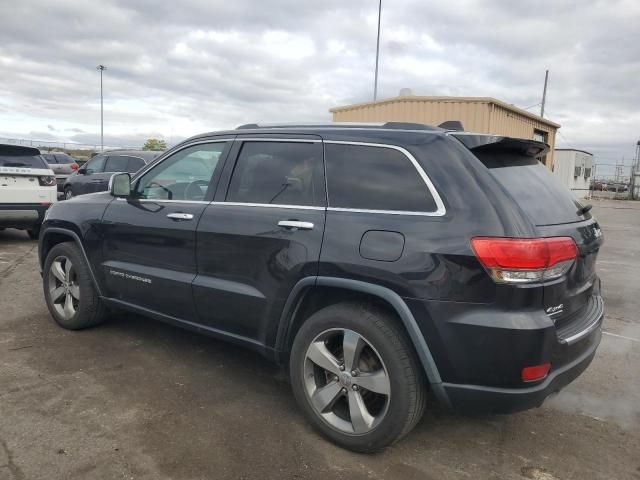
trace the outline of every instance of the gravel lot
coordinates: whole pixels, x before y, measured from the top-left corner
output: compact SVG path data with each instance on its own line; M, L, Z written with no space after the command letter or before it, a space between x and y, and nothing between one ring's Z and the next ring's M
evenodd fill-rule
M461 417L432 408L410 436L378 455L358 455L339 449L318 436L299 414L283 372L251 352L137 316L121 315L100 328L72 333L55 326L45 307L37 264L37 245L22 232L11 230L0 232L0 479L148 479L281 478L468 479L640 479L640 230L640 203L595 201L594 211L603 229L606 243L599 260L607 312L603 341L594 362L582 377L539 409L510 416Z

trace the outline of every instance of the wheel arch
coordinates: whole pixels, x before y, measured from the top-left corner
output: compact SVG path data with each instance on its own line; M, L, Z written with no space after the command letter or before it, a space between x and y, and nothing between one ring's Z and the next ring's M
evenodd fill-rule
M80 237L75 231L64 228L54 227L49 227L41 232L39 242L39 264L42 272L46 258L52 248L61 243L73 242L77 245L81 252L90 272L92 280L99 296L102 296L100 287L88 258Z
M313 312L329 304L349 299L358 299L367 298L375 301L395 314L400 321L402 327L407 334L419 358L432 390L440 402L446 406L450 405L447 395L442 385L442 380L426 340L421 332L415 319L407 305L397 293L385 287L361 281L341 278L320 276L304 278L296 284L287 300L281 316L276 339L276 351L286 355L290 349L293 339L298 328L308 317L309 311ZM319 293L328 290L333 290L330 303L325 304L320 300L320 308L307 307Z

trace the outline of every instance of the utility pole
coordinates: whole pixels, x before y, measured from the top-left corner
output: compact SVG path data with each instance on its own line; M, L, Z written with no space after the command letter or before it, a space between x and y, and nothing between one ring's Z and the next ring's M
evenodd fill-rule
M545 74L545 78L541 106L541 111L540 116L544 118L544 112L546 100L547 87L548 81L549 70L546 70Z
M379 0L378 22L377 35L376 56L375 67L374 88L374 92L373 99L375 103L377 96L378 77L379 55L380 38L381 18L381 6L382 0Z
M101 112L101 151L104 151L103 128L103 71L107 69L108 68L104 65L101 64L96 67L100 72L100 90Z

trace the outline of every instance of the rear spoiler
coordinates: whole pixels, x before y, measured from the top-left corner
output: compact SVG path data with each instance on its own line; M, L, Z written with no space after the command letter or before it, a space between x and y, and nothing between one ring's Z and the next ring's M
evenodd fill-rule
M549 152L550 146L546 143L534 140L513 138L509 137L492 135L460 133L462 134L452 133L451 135L457 139L462 143L470 150L475 153L505 153L510 152L533 157L539 157L544 155Z
M0 155L13 156L38 156L41 154L40 150L36 148L16 145L6 144L0 144Z

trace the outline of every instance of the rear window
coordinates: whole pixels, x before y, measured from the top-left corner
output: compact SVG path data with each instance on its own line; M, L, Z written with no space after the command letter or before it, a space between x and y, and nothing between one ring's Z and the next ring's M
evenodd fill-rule
M484 153L474 152L491 173L518 204L528 217L538 226L577 222L587 217L577 215L577 211L581 206L577 202L568 188L561 184L548 168L535 158L513 153L501 153L493 151Z
M24 156L0 155L0 167L19 167L26 168L47 169L49 168L40 156Z
M67 155L60 154L56 154L55 156L58 164L68 164L75 163L74 159Z

